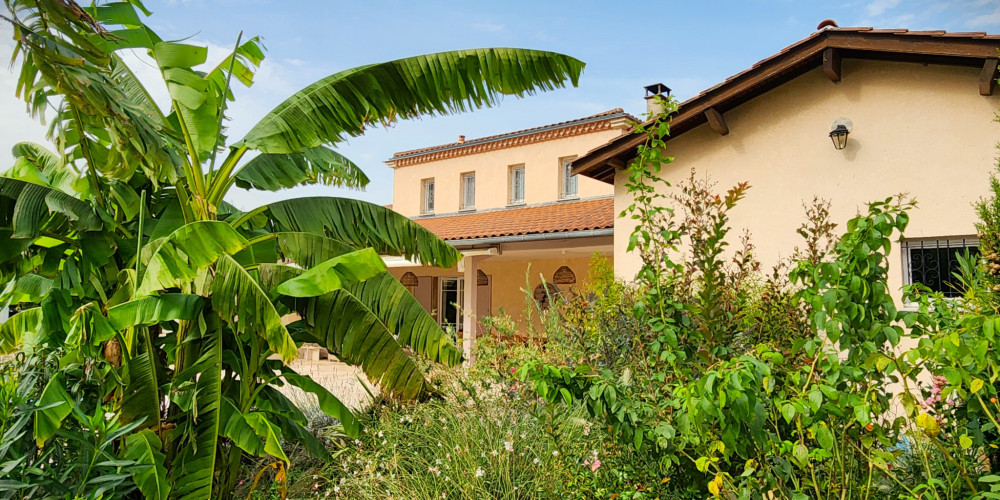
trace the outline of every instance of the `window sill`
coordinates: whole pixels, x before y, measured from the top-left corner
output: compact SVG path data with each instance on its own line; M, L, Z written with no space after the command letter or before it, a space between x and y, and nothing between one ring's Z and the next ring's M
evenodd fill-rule
M459 211L460 213L465 212L475 212L477 208L473 207L468 207L470 208L463 208L459 209Z
M507 207L513 207L524 206L526 203L523 201L520 201L516 202L511 202L507 204Z
M574 195L572 196L564 196L560 197L558 201L575 201L580 199L578 195Z

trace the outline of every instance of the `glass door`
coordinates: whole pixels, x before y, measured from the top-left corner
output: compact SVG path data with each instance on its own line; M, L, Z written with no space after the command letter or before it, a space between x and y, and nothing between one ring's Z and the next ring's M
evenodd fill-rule
M452 278L440 278L438 321L442 328L452 327L456 331L461 332L463 329L463 316L462 312L464 303L464 278Z

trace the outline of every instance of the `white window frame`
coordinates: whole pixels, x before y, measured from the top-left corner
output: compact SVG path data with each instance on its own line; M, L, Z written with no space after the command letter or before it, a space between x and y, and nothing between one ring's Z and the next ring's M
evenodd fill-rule
M579 196L578 186L579 182L579 176L571 173L572 168L571 163L577 156L571 156L565 157L559 159L560 177L560 199L577 199Z
M461 174L461 194L461 210L475 210L476 200L475 172L467 172ZM471 181L471 190L469 185L468 185Z
M900 244L901 251L902 271L903 285L910 285L914 284L911 259L911 250L916 249L961 248L980 247L980 240L975 236L949 236L951 237L933 238L924 238L903 240ZM947 276L942 278L942 280L954 281L954 277L951 275L950 270L946 270ZM915 304L908 303L904 305L908 307Z
M464 311L465 281L463 277L443 277L438 279L437 299L439 304L437 314L437 320L439 325L443 328L451 326L458 332L464 331ZM457 324L453 325L449 323L445 323L445 312L447 305L444 299L444 286L446 282L453 282L457 282L457 313L456 318Z
M435 182L434 178L429 178L421 180L421 214L434 214L435 206Z
M519 165L513 165L509 167L509 197L508 195L509 205L521 205L525 203L526 178L525 167L522 163ZM518 197L517 172L520 172L520 192Z

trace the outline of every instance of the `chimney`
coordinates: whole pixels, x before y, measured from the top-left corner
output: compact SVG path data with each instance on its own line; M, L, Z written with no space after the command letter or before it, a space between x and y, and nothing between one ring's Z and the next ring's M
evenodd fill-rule
M658 96L665 98L670 95L671 89L662 83L656 83L644 87L645 91L645 96L647 111L649 113L657 113L661 111L660 107L656 103L655 97Z
M464 143L465 141L465 135L459 135L458 138L458 143Z

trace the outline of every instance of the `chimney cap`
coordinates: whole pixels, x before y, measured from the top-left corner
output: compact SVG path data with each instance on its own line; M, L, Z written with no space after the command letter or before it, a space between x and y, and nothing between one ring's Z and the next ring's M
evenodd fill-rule
M465 135L459 135L458 138L458 142L460 143L464 143L466 138Z
M647 99L653 96L660 95L670 95L671 89L662 83L655 83L644 87L646 94Z

